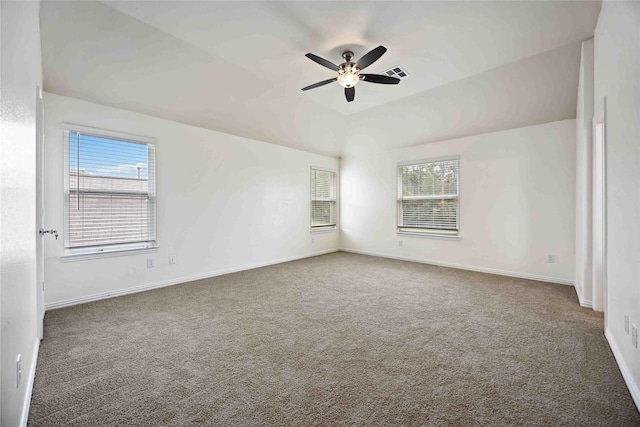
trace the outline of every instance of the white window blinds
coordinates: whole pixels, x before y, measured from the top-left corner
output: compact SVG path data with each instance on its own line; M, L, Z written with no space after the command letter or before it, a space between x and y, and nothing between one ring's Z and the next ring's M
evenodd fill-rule
M151 143L126 140L103 135L97 133L93 134L72 130L65 130L65 247L69 250L83 248L85 253L153 247L156 239L155 145Z
M312 168L311 171L311 227L316 230L336 228L337 222L337 181L336 172Z
M434 234L457 235L459 230L459 158L454 158L441 160L399 165L398 170L398 231Z

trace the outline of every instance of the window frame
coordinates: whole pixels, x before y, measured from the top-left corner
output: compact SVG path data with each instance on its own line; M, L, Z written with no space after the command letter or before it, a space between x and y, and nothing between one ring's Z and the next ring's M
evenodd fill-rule
M60 259L65 262L116 256L123 256L142 253L156 252L158 248L157 239L157 165L156 140L153 138L68 123L61 123L63 133L64 159L63 175L64 185L64 218L63 236L64 255ZM69 186L70 164L69 154L70 150L70 139L66 133L78 133L82 135L87 135L129 143L133 143L152 147L153 154L153 164L147 164L149 178L153 177L148 195L151 202L147 210L149 219L153 223L152 239L142 242L132 242L70 247L68 232L70 216L69 205L71 192Z
M449 156L408 161L398 163L396 169L396 184L397 188L396 193L396 233L402 235L411 235L450 239L457 239L461 238L460 221L461 206L460 197L460 155ZM420 196L412 196L416 199L452 199L456 200L457 209L456 214L456 228L452 231L447 231L444 229L428 228L410 227L401 225L402 217L402 193L403 187L401 171L403 167L434 163L444 162L447 161L457 161L456 195L452 197L437 197L436 195Z
M339 224L339 178L337 170L328 168L312 166L310 168L310 187L309 191L310 197L310 229L311 233L317 233L338 230ZM334 200L329 200L334 202L334 224L329 225L315 226L313 224L313 202L315 201L313 197L313 184L314 186L313 175L314 171L333 173L333 181L334 187L333 189L335 196Z

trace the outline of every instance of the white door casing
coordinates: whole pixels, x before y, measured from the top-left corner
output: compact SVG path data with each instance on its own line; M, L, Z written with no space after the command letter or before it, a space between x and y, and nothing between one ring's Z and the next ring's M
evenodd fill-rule
M593 131L593 221L592 237L593 249L592 279L593 287L593 310L605 312L605 329L606 327L606 311L607 295L606 272L606 96L602 103L596 110L592 121Z
M39 338L43 340L44 304L44 288L45 284L44 269L44 240L46 235L37 231L45 229L44 188L44 108L41 87L36 88L36 194L36 245L37 277L36 287L37 303L37 330Z

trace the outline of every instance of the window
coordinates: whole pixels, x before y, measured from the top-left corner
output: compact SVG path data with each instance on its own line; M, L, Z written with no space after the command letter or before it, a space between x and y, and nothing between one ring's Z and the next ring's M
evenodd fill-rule
M145 138L130 136L103 131L70 126L64 131L65 145L65 248L67 255L87 254L148 248L155 247L156 238L155 145Z
M459 232L459 158L449 158L445 159L422 161L417 163L403 164L398 165L398 196L397 201L398 219L397 228L398 232L432 234L450 236L457 236Z
M335 229L337 225L337 175L334 171L311 168L311 229L316 231L332 229Z

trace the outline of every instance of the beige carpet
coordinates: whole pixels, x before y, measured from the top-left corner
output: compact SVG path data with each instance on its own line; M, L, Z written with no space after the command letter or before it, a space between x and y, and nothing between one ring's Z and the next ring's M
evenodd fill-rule
M640 418L603 335L603 316L579 306L572 287L345 253L337 253L48 312L45 319L45 338L41 346L29 416L29 426L103 426L274 425L304 426L337 425L445 425L640 426Z

